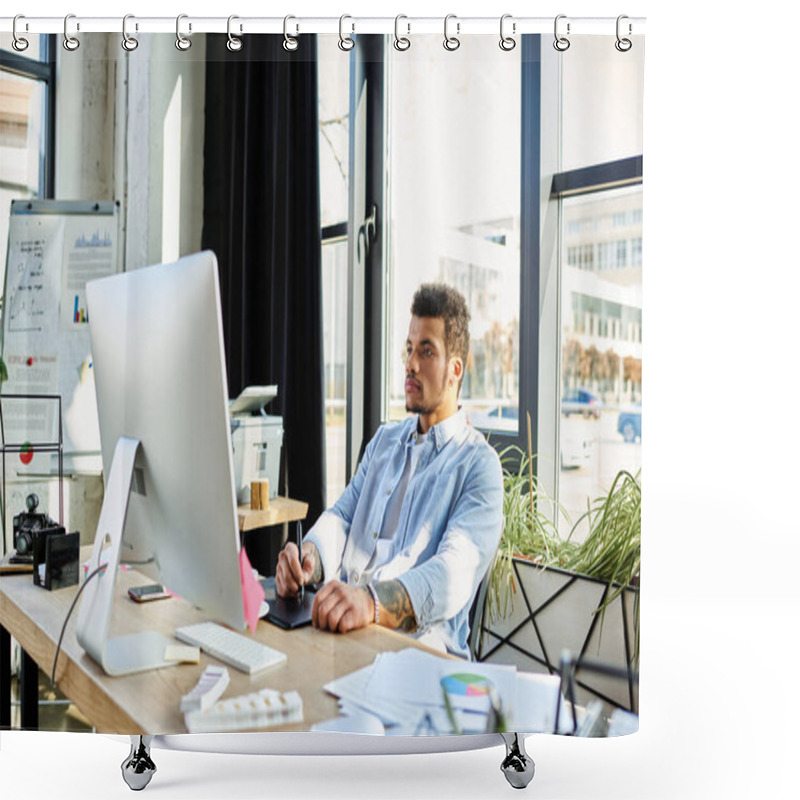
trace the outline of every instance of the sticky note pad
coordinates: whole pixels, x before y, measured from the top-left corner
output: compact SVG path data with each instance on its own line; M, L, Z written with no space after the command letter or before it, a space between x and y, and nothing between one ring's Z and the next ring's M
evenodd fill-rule
M194 646L182 645L167 645L165 652L164 659L168 661L186 663L198 664L200 660L200 648Z

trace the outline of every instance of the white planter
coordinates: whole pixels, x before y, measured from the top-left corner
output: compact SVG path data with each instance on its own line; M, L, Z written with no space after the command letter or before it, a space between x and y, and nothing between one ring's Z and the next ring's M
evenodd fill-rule
M564 650L625 670L632 668L635 648L635 605L638 601L639 588L627 587L605 610L605 614L596 613L608 591L608 583L555 568L543 568L521 557L513 560L515 591L505 618L492 623L485 613L477 656L481 661L515 664L520 670L557 674L561 655ZM583 689L578 699L596 697L628 710L638 711L638 687L630 675L627 681L586 671L577 673L576 684Z

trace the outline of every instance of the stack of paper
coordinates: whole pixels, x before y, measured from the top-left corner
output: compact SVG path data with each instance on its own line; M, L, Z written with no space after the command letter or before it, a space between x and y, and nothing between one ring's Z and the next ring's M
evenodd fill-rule
M340 713L351 718L349 723L328 721L337 729L346 729L347 723L364 732L366 714L378 719L390 735L437 735L454 733L482 733L486 731L492 705L503 714L507 729L528 732L553 732L556 704L560 702L558 677L517 673L515 666L457 661L438 657L415 648L409 648L400 652L379 654L371 665L327 684L324 689L339 698ZM560 727L567 731L569 717L562 709Z

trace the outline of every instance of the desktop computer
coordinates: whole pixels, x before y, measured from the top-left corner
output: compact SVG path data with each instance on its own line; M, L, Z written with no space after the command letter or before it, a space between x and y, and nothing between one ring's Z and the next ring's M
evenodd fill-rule
M205 612L208 617L240 630L246 627L239 564L239 542L217 262L212 252L202 252L171 263L135 270L87 283L87 297L106 490L91 562L93 569L106 562L109 566L85 587L78 618L78 643L112 675L164 666L165 638L154 632L111 638L109 631L117 563L129 562Z

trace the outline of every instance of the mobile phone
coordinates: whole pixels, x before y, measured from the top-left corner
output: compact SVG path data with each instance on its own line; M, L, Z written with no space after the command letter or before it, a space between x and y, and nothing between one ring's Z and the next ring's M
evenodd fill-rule
M160 584L147 585L132 587L128 589L128 596L135 601L140 603L167 598L170 596L165 590L164 586Z

